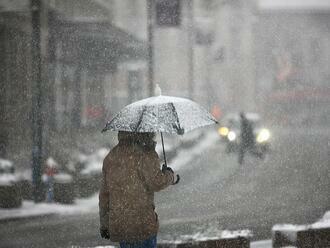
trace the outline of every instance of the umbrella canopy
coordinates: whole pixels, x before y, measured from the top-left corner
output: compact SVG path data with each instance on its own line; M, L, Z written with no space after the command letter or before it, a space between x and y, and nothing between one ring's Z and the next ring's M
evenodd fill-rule
M217 123L217 121L211 114L198 104L188 99L161 95L144 99L128 105L119 112L112 120L108 122L102 132L109 130L116 131L141 132L162 132L172 134L177 134L181 135L199 127L205 126Z

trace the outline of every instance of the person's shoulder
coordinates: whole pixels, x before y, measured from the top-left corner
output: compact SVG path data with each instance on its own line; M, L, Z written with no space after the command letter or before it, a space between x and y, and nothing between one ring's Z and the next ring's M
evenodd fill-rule
M118 145L117 145L111 149L110 150L106 156L105 155L104 162L109 162L107 161L111 160L114 155L115 154L116 154L118 149Z

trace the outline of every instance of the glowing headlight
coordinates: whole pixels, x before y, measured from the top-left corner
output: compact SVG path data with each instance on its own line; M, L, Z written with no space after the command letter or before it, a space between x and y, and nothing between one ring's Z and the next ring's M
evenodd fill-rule
M234 141L236 139L236 135L235 132L231 131L230 131L227 136L229 141Z
M258 133L257 137L257 141L258 143L262 143L268 140L269 140L270 137L270 133L268 129L260 129L262 130Z
M222 136L227 136L229 132L229 129L226 127L221 127L218 129L218 133Z

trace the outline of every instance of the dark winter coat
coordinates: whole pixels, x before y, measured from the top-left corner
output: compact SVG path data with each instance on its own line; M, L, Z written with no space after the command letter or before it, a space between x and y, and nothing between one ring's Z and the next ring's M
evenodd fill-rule
M253 147L255 143L255 139L251 122L245 117L241 117L241 144L243 148L246 148Z
M155 150L143 147L139 144L129 135L123 134L119 136L119 144L111 150L104 160L103 165L103 177L99 197L99 208L101 229L108 229L110 234L110 239L115 242L124 241L133 241L144 240L153 235L157 235L159 225L157 216L155 212L154 197L154 192L160 191L173 183L174 179L173 173L167 170L163 172L160 169L159 158Z

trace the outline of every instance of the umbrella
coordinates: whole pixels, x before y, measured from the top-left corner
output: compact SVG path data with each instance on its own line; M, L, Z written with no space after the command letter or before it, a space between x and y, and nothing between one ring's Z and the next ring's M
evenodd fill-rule
M166 133L182 135L196 128L205 126L217 123L217 120L207 111L201 106L195 102L185 98L159 95L157 96L146 98L128 105L121 110L113 119L108 122L102 132L109 130L116 131L141 132L161 132L161 137L165 164L167 165L162 132Z

